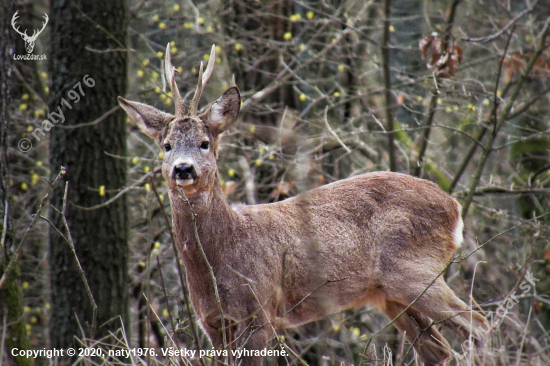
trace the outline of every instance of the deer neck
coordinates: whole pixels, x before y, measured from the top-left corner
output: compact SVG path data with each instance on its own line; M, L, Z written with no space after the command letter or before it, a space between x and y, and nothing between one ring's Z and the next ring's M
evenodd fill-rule
M218 243L223 239L226 240L231 233L237 219L237 214L230 206L227 202L221 186L219 182L219 178L216 173L215 183L212 190L204 191L200 191L191 196L187 197L187 201L181 197L182 195L178 189L171 189L170 195L173 225L175 236L180 251L186 256L186 252L194 252L198 245L195 233L195 227L202 246L207 253ZM193 221L193 213L196 217Z

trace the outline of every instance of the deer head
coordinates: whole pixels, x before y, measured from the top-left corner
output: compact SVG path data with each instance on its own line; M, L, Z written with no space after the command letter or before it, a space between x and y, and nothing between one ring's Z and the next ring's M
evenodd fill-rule
M232 87L226 90L219 99L215 102L202 114L198 114L199 102L204 88L213 72L215 60L215 45L212 48L208 65L204 73L202 62L200 67L198 84L187 114L175 80L176 69L172 66L170 54L170 43L166 48L165 73L166 80L172 92L175 105L175 115L169 114L147 105L118 98L119 104L144 133L151 137L164 149L163 174L170 188L175 189L180 186L188 196L201 191L210 190L214 183L218 173L216 162L220 134L229 128L237 118L240 108L240 94L237 87Z
M32 53L37 38L42 32L45 28L47 24L49 19L47 14L44 14L45 23L44 21L43 24L42 29L38 30L34 30L33 35L28 37L26 29L24 32L19 31L19 26L16 27L16 21L18 17L18 12L17 10L12 19L12 26L17 33L21 35L25 43L25 46L27 53Z

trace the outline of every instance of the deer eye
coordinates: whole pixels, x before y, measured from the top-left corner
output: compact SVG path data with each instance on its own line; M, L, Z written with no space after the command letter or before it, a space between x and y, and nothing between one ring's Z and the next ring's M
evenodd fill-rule
M207 141L205 141L201 143L200 148L204 150L207 150L209 147L209 142Z
M171 145L167 143L165 145L164 143L164 148L166 152L169 152L171 149Z

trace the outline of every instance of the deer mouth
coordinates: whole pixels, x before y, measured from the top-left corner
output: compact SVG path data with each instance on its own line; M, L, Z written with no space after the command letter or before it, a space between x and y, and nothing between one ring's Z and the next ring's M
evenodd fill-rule
M172 176L178 186L184 187L193 184L198 176L196 171L192 164L186 163L180 163L175 165L173 169Z
M191 185L194 183L194 178L181 179L177 178L176 181L177 185L183 187Z

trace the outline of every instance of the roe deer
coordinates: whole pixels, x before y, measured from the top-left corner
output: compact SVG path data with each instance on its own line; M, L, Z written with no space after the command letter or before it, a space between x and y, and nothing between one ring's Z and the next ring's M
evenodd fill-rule
M217 162L220 135L236 121L240 110L240 94L237 87L231 87L202 114L198 113L199 99L212 71L215 56L214 46L206 71L200 68L198 85L187 115L175 81L175 69L171 64L169 44L166 53L165 74L172 91L176 108L174 116L147 105L118 98L120 105L145 134L151 137L165 150L162 171L168 187L177 246L184 262L192 305L201 324L215 348L262 350L278 329L297 326L343 310L373 304L391 320L407 310L393 323L413 345L419 361L425 365L442 365L451 357L451 350L448 342L432 324L438 322L467 338L473 329L489 325L481 314L470 311L446 284L441 273L463 240L460 204L431 182L400 173L378 172L359 175L319 187L280 202L254 205L228 205L222 190ZM237 358L229 356L229 364L262 365L262 357L252 356ZM211 272L218 282L215 292Z

